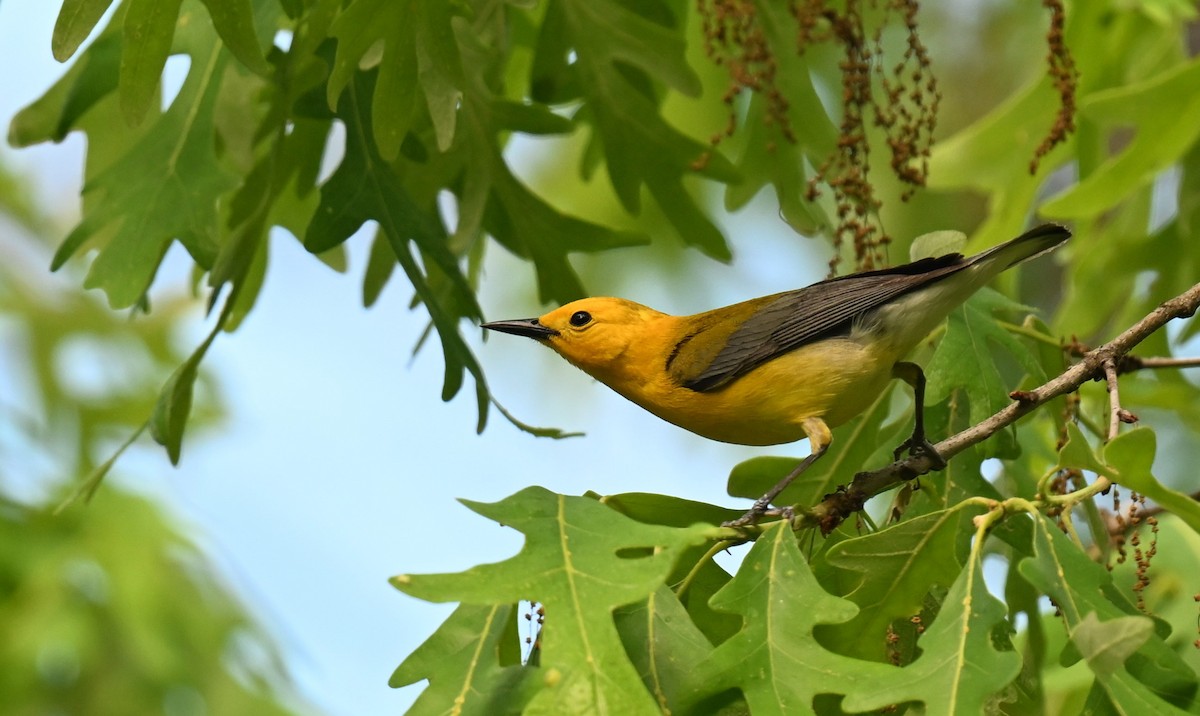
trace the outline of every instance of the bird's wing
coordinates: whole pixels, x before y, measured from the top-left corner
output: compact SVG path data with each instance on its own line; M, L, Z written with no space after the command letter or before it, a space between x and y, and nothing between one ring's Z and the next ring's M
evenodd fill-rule
M681 376L683 386L699 392L716 390L765 362L816 340L848 332L854 319L895 299L908 292L961 270L970 263L960 254L949 254L888 269L861 273L825 281L803 288L779 294L747 318L729 337L722 348L705 368L694 376ZM688 348L681 343L679 351Z

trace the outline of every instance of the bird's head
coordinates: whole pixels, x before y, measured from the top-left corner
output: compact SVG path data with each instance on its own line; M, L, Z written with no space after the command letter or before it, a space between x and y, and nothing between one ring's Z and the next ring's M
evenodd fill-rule
M592 375L601 378L615 368L614 363L633 345L648 342L652 337L651 324L665 315L642 305L619 298L586 298L565 305L537 318L498 321L482 324L487 329L533 338L549 346L567 360Z

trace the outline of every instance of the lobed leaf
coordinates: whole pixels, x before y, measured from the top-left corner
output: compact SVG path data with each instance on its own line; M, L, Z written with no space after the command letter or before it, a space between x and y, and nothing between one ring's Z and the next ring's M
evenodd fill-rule
M178 238L201 267L211 267L217 246L219 198L236 184L236 177L225 168L215 155L213 114L226 56L218 43L209 43L208 55L193 57L193 66L178 96L166 113L159 117L128 151L84 185L85 198L102 195L104 200L92 205L55 254L51 269L57 269L92 238L104 239L85 281L86 288L102 288L115 309L132 305L144 296L171 241Z
M388 682L391 687L396 688L428 679L429 685L420 695L407 713L411 716L447 714L447 705L454 704L454 714L466 715L519 714L536 691L538 670L518 665L503 665L500 656L502 642L517 618L516 610L512 604L474 605L459 605L436 631L397 667Z
M1151 499L1180 518L1194 530L1200 533L1200 504L1191 496L1165 486L1155 478L1151 470L1156 451L1155 433L1149 428L1139 427L1115 437L1104 448L1104 460L1110 469L1106 472L1114 477L1115 481L1130 488Z
M699 81L685 60L681 21L671 28L638 15L632 8L616 0L567 0L550 6L541 32L561 34L561 38L538 40L542 46L574 51L576 60L570 67L571 83L585 98L586 116L597 129L593 139L600 145L612 185L626 210L634 214L640 211L642 185L648 189L685 242L718 259L729 261L731 253L720 231L696 205L683 186L682 179L696 161L707 156L704 175L726 182L736 180L736 172L726 158L667 124L660 111L652 86L655 81L689 95L699 92ZM535 59L534 70L562 65ZM536 87L543 79L536 76L530 82Z
M949 509L916 517L864 536L843 541L831 546L823 558L831 566L852 574L857 583L845 596L859 606L859 612L852 619L839 624L823 627L819 631L826 642L842 645L844 652L857 657L880 661L887 657L887 628L893 621L910 617L921 612L927 594L937 585L947 587L954 584L962 568L960 557L970 524L964 521L969 509Z
M733 579L712 598L711 605L716 609L743 616L742 630L719 646L694 670L698 695L715 695L731 688L739 688L754 716L815 713L812 700L819 694L846 694L849 701L863 698L882 679L898 670L890 665L858 660L826 650L812 634L816 625L845 623L859 611L853 603L823 591L799 551L793 533L784 522L765 531L755 543Z
M1102 566L1091 561L1050 519L1034 515L1033 555L1020 561L1017 568L1030 583L1053 599L1069 632L1074 633L1093 612L1102 624L1129 616L1140 616L1129 600L1112 588L1112 577ZM1109 673L1095 681L1114 708L1127 713L1178 713L1177 704L1190 703L1195 698L1197 685L1196 675L1156 633L1151 636L1126 659L1123 668L1112 670L1111 660L1102 661L1098 667ZM1064 652L1064 656L1077 658L1083 650L1076 644L1073 654Z
M988 592L983 577L983 552L978 544L947 595L935 620L918 641L922 653L911 665L881 676L870 692L848 696L844 703L846 709L854 711L916 701L923 702L927 714L970 714L987 713L997 700L996 695L1020 673L1021 659L1013 650L999 649L993 639L993 631L1003 624L1006 616L1005 605Z
M458 332L458 319L465 317L478 319L481 314L473 292L463 276L455 256L449 251L440 224L414 201L391 166L380 156L373 142L370 107L364 103L372 93L374 77L360 73L342 95L338 112L346 127L346 150L342 162L320 189L320 203L304 237L305 247L314 253L322 252L342 243L367 220L377 221L393 252L430 314L442 345L446 368L442 394L444 401L452 398L462 385L464 370L475 376L480 430L486 422L488 396L481 368ZM447 278L454 290L453 301L439 299L430 286L429 276L414 255L410 243L416 244L430 271L437 269Z
M611 613L618 607L644 600L662 586L683 549L704 542L712 527L671 528L638 523L589 498L556 495L540 487L531 487L495 504L464 502L471 510L522 532L527 540L519 554L503 562L477 566L459 574L405 575L394 578L391 583L406 594L432 601L460 601L470 604L498 604L530 599L543 603L546 613L541 656L543 687L530 702L525 713L571 713L649 714L658 712L623 647Z
M992 314L1002 310L1019 310L1024 308L992 290L984 288L959 309L950 314L947 330L925 370L928 377L927 403L935 404L945 400L955 388L965 391L970 403L969 414L971 423L978 423L1007 405L1012 387L1005 383L996 365L995 351L998 346L1010 354L1037 380L1044 380L1041 364L1029 349L996 323ZM991 456L1011 454L1015 449L1011 432L998 433L1001 443L990 448Z

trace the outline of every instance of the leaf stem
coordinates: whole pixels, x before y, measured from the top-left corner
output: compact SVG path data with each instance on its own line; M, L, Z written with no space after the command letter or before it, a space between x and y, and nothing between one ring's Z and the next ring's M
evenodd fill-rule
M695 579L703 565L714 558L716 554L746 541L742 539L730 539L715 542L693 566L685 577L674 591L677 598L682 601L684 595Z
M1062 342L1058 339L1045 333L1026 327L1026 326L996 319L997 325L1011 333L1018 334L1057 348L1062 348Z

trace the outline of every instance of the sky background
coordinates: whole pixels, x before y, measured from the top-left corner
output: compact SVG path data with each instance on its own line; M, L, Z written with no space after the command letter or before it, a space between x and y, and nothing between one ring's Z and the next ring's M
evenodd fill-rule
M412 348L427 325L424 312L409 310L410 290L401 277L393 279L374 308L361 308L361 279L369 244L362 232L349 241L349 273L340 275L313 259L292 236L277 231L271 238L271 265L258 305L235 334L218 337L203 366L219 385L228 416L216 429L187 435L178 468L146 437L120 461L111 479L160 501L214 562L220 574L280 644L299 693L322 712L339 716L402 713L423 685L393 691L386 683L392 671L452 610L402 595L386 583L395 574L456 571L513 555L522 544L518 534L471 513L456 498L492 502L534 484L562 493L650 491L741 507L749 504L724 496L725 480L732 465L757 454L806 454L806 444L772 449L745 448L709 442L648 415L529 340L497 334L484 344L479 331L464 327L496 397L524 422L585 432L587 437L553 441L522 434L493 410L486 432L476 436L473 387L469 382L454 402L441 403L442 355L434 340L413 359ZM737 258L732 266L717 264L692 251L681 254L678 274L688 281L664 280L645 267L645 249L620 250L587 261L588 286L597 296L616 292L668 312L689 313L811 283L825 273L825 246L795 236L775 217L769 201L760 201L734 218L722 217ZM40 0L0 1L0 115L6 120L46 90L65 68L50 57L50 38L59 3ZM42 206L64 216L64 232L77 211L84 142L77 133L61 145L2 151L6 162L30 174ZM547 310L536 302L530 267L492 245L480 299L489 319L531 317ZM154 290L180 291L190 270L186 253L174 246ZM199 309L179 338L187 352L201 341L207 326ZM510 147L510 155L534 161L540 145L531 140ZM95 510L90 519L116 518Z

